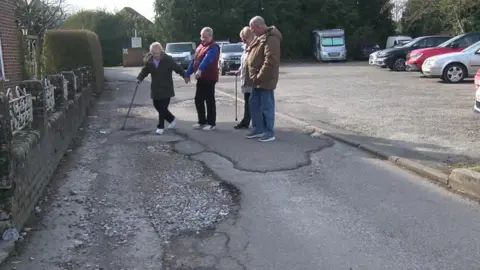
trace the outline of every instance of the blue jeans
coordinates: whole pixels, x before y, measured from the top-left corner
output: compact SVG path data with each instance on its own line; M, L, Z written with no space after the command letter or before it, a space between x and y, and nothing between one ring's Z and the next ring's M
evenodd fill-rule
M273 136L275 135L274 129L275 115L275 107L274 90L267 90L260 88L253 88L252 92L250 96L250 102L249 102L252 121L253 133L265 133L266 135Z

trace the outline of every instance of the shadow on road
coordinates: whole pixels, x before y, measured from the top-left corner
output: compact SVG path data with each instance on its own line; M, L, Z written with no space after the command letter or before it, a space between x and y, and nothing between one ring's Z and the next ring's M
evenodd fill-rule
M472 164L480 162L480 160L470 156L451 152L450 148L445 147L438 145L426 143L416 143L400 140L388 139L362 135L339 133L332 132L331 135L337 137L342 137L355 142L361 142L361 144L368 144L376 147L391 155L416 161L420 163L449 173L452 167L459 163Z

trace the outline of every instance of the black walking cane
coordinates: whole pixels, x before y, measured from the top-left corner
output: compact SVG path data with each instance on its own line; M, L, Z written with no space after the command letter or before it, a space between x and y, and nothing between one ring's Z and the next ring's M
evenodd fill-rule
M132 106L135 99L136 94L139 86L139 83L137 83L132 99L128 109L127 114L126 116L122 127L121 130L124 130L125 128L126 123L130 113L131 109Z
M237 107L238 101L238 95L237 78L237 74L235 74L235 121L238 121L238 105Z

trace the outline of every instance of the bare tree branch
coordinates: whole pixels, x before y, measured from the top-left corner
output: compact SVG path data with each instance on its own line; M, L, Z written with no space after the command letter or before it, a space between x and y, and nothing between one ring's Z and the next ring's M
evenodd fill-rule
M16 0L16 17L19 24L23 29L27 29L33 34L41 36L48 30L51 29L58 28L63 21L65 20L67 13L66 14L67 6L64 0Z

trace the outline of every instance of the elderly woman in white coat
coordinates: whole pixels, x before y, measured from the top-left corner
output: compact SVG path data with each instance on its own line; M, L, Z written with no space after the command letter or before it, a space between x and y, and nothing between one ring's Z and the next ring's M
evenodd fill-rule
M238 125L234 126L235 129L248 129L250 126L251 119L249 107L249 101L252 89L251 87L247 87L246 84L247 71L246 68L247 48L251 44L255 37L255 36L248 26L247 26L242 29L240 33L240 37L243 43L244 48L244 52L241 57L241 62L239 70L238 69L237 74L240 78L240 85L242 93L244 93L244 98L245 102L244 109L244 114L243 118Z

